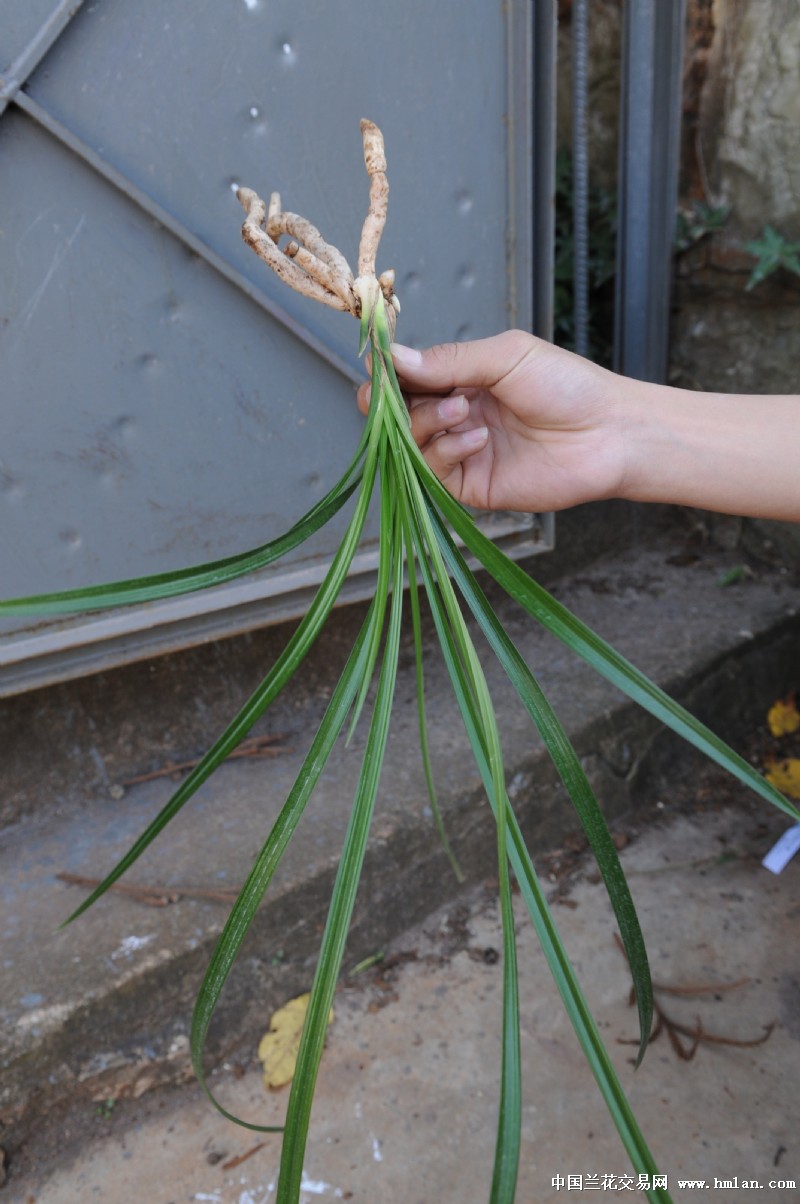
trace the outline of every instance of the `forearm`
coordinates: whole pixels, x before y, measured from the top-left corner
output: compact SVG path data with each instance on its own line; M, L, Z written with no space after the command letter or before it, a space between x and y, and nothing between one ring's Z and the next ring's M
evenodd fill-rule
M670 502L728 513L800 522L800 397L698 393L628 380L620 412L626 467L621 493L630 500Z

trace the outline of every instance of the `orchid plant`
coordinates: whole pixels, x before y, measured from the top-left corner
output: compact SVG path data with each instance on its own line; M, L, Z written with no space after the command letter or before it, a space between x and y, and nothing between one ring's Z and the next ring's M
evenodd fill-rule
M360 123L371 194L362 231L356 273L309 221L283 209L277 192L267 204L250 188L237 192L246 214L242 238L281 279L301 294L355 316L360 322L360 353L370 349L371 395L368 417L352 461L338 483L282 536L258 548L203 565L144 578L0 603L0 613L53 614L132 604L206 588L266 567L301 544L351 501L352 515L329 568L307 612L259 687L121 860L69 919L77 918L120 878L241 741L295 673L329 617L359 544L374 491L380 497L379 562L374 597L291 791L254 862L212 955L194 1010L191 1043L196 1074L213 1100L204 1076L203 1051L212 1014L251 922L339 737L363 718L369 724L362 765L322 940L283 1131L277 1204L297 1204L312 1101L379 785L392 708L404 611L409 611L415 649L421 753L436 823L454 866L437 805L426 735L420 590L425 594L463 724L495 818L500 911L503 929L503 1036L496 1152L489 1194L491 1204L513 1204L522 1131L520 1031L512 877L516 881L575 1032L635 1171L649 1182L648 1199L662 1203L669 1199L570 963L507 793L500 732L480 661L464 614L471 616L510 679L556 766L593 851L611 902L633 979L640 1025L639 1061L645 1052L653 1024L653 995L645 944L630 892L609 829L578 757L536 679L501 624L468 562L462 547L539 623L636 702L796 821L797 810L748 764L509 560L433 475L412 436L390 349L399 307L391 270L376 274L376 256L387 213L388 189L383 139L373 122Z

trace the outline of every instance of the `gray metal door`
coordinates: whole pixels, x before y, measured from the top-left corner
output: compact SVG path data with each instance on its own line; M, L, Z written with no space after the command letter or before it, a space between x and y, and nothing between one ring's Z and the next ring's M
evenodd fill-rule
M485 335L513 324L532 325L534 241L542 244L540 309L550 288L545 215L535 216L532 161L553 159L548 103L554 4L486 4L479 0L346 0L3 0L0 27L0 344L2 382L0 465L0 595L7 597L162 571L243 550L281 533L335 481L358 441L356 323L283 289L240 242L236 184L280 190L288 207L307 215L352 256L368 194L357 123L365 115L380 123L386 138L392 194L380 267L395 266L403 310L398 338L416 345ZM342 524L335 524L275 569L232 586L124 611L47 623L6 622L0 643L0 693L10 692L297 614L325 570ZM537 518L494 517L496 534L531 552L549 543L548 525ZM374 555L369 539L349 581L351 598L369 592ZM544 64L535 87L532 54Z

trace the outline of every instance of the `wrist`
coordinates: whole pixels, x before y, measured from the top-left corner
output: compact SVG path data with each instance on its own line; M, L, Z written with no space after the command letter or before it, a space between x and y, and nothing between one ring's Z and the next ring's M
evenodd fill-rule
M800 455L800 425L797 420L800 398L783 396L702 393L628 379L621 393L625 469L619 496L638 501L673 503L728 513L797 521L800 516L800 492L797 488L795 466Z
M631 501L664 501L662 494L670 492L669 483L661 478L666 475L667 465L675 453L675 444L678 438L674 428L677 424L671 411L669 387L619 376L615 408L621 451L621 468L618 497Z
M648 474L646 464L649 457L648 448L651 440L648 432L652 409L642 395L642 383L593 365L594 371L603 374L595 395L599 403L597 431L601 436L595 467L600 470L596 484L595 500L606 500L616 498L628 500L643 500L639 496Z
M716 509L736 509L736 481L726 476L730 470L729 458L736 453L741 434L731 420L733 408L724 395L696 392L626 377L623 397L625 464L622 497L632 501L669 503ZM726 486L724 494L719 491L721 482Z

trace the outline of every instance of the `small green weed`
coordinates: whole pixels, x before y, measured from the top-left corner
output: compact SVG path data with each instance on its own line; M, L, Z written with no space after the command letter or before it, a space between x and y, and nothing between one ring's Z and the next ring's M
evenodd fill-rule
M696 199L690 206L679 210L677 216L675 239L675 248L678 253L684 252L707 236L716 232L724 227L730 213L730 208L724 205L714 206Z
M745 289L750 290L765 280L781 267L800 277L800 241L791 242L767 224L764 228L760 238L746 243L744 249L757 260Z

